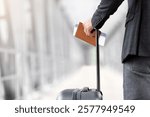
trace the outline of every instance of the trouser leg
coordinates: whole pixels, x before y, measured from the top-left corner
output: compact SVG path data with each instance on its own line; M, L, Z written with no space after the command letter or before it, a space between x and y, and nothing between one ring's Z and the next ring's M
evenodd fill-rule
M124 63L123 68L123 81L124 95L124 99L127 100L150 100L150 58L146 57L133 57L128 60L128 61Z

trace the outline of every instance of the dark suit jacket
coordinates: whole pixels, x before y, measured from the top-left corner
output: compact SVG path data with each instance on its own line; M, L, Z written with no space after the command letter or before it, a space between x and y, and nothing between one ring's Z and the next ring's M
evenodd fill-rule
M125 32L123 45L122 50L122 62L125 62L130 55L143 56L150 56L150 12L149 14L150 8L150 0L128 0L128 10L126 22L125 26L126 28ZM92 18L92 24L94 28L98 29L102 27L105 22L109 17L109 16L113 14L124 0L101 0L101 2L97 9Z

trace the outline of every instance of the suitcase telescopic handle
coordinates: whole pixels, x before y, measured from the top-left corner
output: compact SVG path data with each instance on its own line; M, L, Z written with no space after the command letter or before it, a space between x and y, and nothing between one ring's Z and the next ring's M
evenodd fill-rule
M97 80L97 90L100 91L101 90L100 85L100 59L99 55L100 57L99 45L99 41L100 31L97 29L95 29L96 33L95 36L96 34L96 66Z

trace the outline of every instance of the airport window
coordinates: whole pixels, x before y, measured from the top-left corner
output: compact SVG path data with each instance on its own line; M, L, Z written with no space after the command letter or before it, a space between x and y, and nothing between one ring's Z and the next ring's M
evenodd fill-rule
M0 99L37 99L41 96L42 90L46 87L44 86L51 88L51 84L60 79L65 77L64 75L68 74L73 68L74 70L74 65L77 65L76 59L71 60L72 51L76 47L75 43L72 43L73 39L72 39L72 34L69 28L65 18L63 17L62 12L58 5L58 1L52 0L0 0ZM38 95L33 95L38 91ZM78 54L78 49L75 53ZM19 6L16 8L17 4Z
M1 19L0 22L0 40L1 38L0 43L1 46L6 46L8 42L9 38L8 33L8 25L6 20L5 19Z
M8 11L8 7L7 9L5 8L7 3L7 0L0 0L0 48L4 47L7 48L13 48L14 46L14 42L12 34L12 30L10 18Z
M17 83L16 74L16 55L14 46L14 42L12 34L11 20L10 19L9 11L8 7L6 10L7 2L9 1L5 0L0 0L0 72L1 84L3 87L4 96L2 97L5 99L15 99L17 94L16 85L12 84L16 81Z
M28 50L33 52L37 51L37 44L34 29L35 28L34 21L34 17L35 19L34 14L33 5L34 5L32 0L26 0L25 5L26 3L25 8L26 13L25 11L26 23L27 23L26 28L26 34L27 38L26 36L27 42Z
M14 54L0 53L0 59L1 73L1 77L3 78L4 76L4 78L15 74L15 58Z
M4 2L4 0L0 0L0 18L4 17L5 15Z

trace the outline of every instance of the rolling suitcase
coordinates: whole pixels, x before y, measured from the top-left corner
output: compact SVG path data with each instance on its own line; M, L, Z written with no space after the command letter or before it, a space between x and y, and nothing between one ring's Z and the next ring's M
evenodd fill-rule
M99 43L98 45L99 39L99 32L97 29L96 34L96 62L97 60L96 66L97 70L96 68L97 72L97 89L90 89L89 87L85 87L82 89L66 89L60 92L57 97L56 99L59 100L101 100L103 99L103 95L100 89L100 67L99 63L100 65L99 58Z

